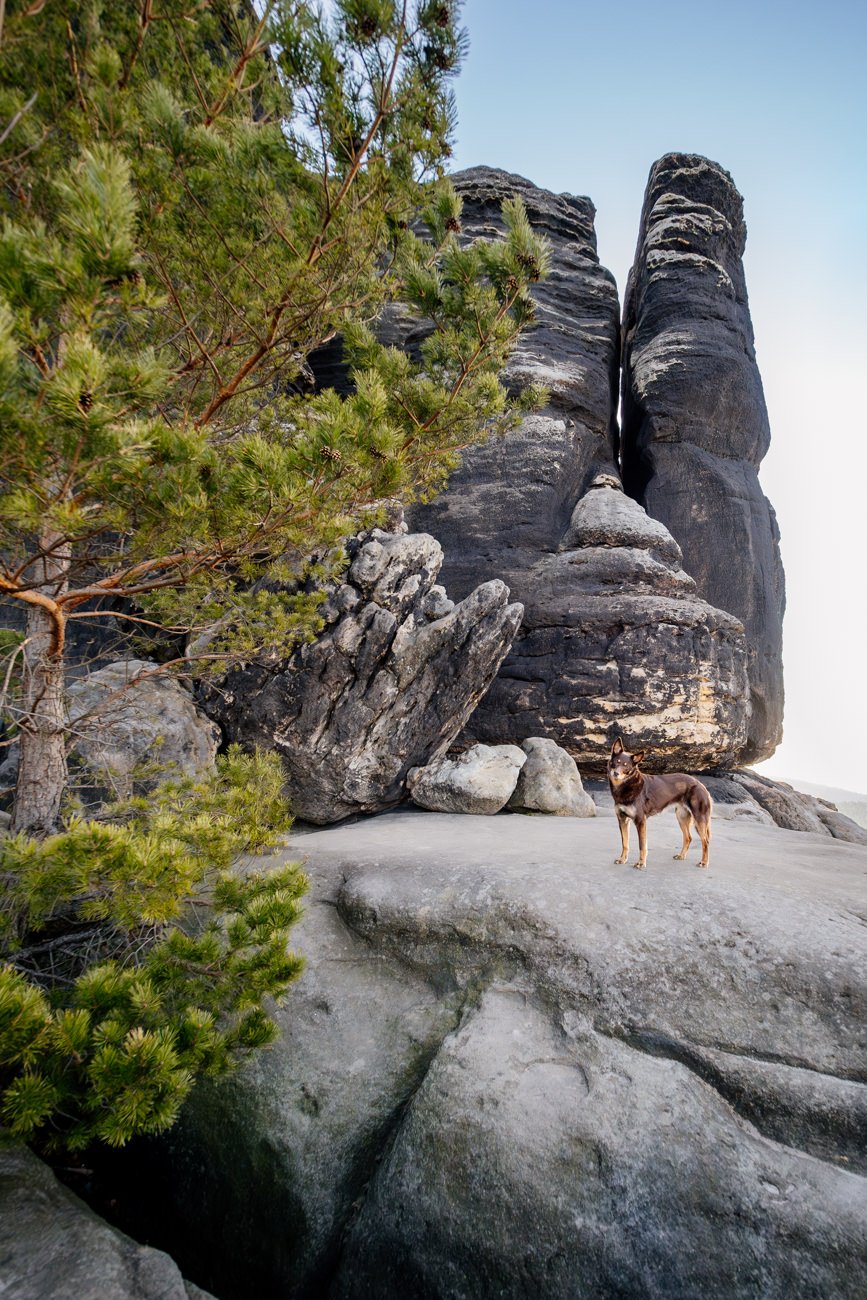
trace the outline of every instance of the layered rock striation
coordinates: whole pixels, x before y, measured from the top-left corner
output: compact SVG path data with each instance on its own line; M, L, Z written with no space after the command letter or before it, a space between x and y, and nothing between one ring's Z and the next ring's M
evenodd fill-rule
M468 724L467 734L486 743L501 743L510 737L546 735L568 750L584 770L603 768L613 737L620 733L648 752L647 769L683 766L696 770L733 766L745 743L749 716L746 642L740 621L702 600L691 577L682 569L680 548L667 529L622 492L615 477L599 474L573 511L558 552L540 557L523 577L528 596L521 633L493 685Z
M760 486L757 473L770 441L767 411L756 360L742 259L746 237L742 199L727 171L703 157L670 153L652 167L645 196L634 266L629 278L624 307L624 372L621 458L624 488L667 526L682 548L685 566L703 599L739 618L746 629L752 711L742 762L770 756L781 736L783 696L781 647L784 583L775 515Z
M509 590L501 580L483 583L456 605L437 582L444 555L438 542L430 535L374 530L349 542L351 561L345 583L332 590L324 610L326 627L316 640L286 657L277 650L232 673L204 697L205 709L221 723L227 740L278 751L284 763L287 793L296 816L315 823L332 823L355 813L381 810L401 800L408 770L443 754L461 730L498 669L520 622L523 606L509 601Z

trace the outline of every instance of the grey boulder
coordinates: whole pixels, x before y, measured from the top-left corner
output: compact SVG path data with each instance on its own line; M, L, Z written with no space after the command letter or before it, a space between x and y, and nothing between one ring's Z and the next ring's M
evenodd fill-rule
M585 817L595 816L595 805L591 796L584 790L577 766L571 755L554 741L544 737L531 737L522 742L521 748L526 755L526 761L520 771L515 789L508 802L508 807L513 810L533 811L562 816Z
M846 842L867 845L867 830L838 810L833 803L796 790L790 784L774 781L753 771L736 771L732 777L770 817L774 823L783 829L829 835Z
M442 546L430 535L374 530L350 541L351 561L345 583L331 590L324 612L326 627L316 639L287 656L280 646L269 647L256 661L229 674L219 688L204 695L204 707L221 722L227 740L278 751L283 761L287 793L296 815L319 825L391 806L403 798L408 770L438 757L448 749L489 685L512 642L522 614L522 605L509 602L509 588L497 579L481 585L455 605L436 580L443 562Z
M184 1281L174 1261L164 1252L140 1244L108 1225L58 1181L49 1168L25 1147L0 1147L0 1294L6 1300L211 1300L205 1291Z
M212 770L220 738L219 728L198 708L189 690L156 663L132 659L115 662L70 682L67 692L67 714L76 739L74 765L83 765L88 776L122 797L132 793L143 773L191 776Z
M519 775L527 760L527 753L513 745L488 746L476 745L454 757L444 757L428 765L411 769L407 778L407 788L414 803L419 807L433 811L487 815L494 814L503 809L514 792Z

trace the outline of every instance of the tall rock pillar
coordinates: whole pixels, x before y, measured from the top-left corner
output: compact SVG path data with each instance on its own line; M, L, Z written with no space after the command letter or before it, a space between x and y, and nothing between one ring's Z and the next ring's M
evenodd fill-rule
M527 574L541 554L556 552L575 505L596 473L614 470L619 359L619 303L613 275L598 263L594 222L595 209L589 198L548 192L515 175L487 167L476 167L450 177L463 200L462 227L467 238L496 236L504 230L500 207L505 199L520 196L534 228L549 239L552 257L551 272L534 290L538 322L521 337L502 378L514 390L536 382L549 390L549 404L507 435L467 449L445 492L427 506L414 506L408 515L412 527L434 534L445 551L443 580L456 599L464 596L481 581L499 577L524 593L514 599L528 601Z
M783 733L782 622L785 600L778 531L773 509L760 488L757 471L771 441L767 412L757 365L742 260L746 237L742 199L727 171L701 156L668 154L652 167L646 191L634 265L628 280L624 310L624 371L621 458L625 490L668 528L683 550L683 564L707 602L738 617L746 630L752 715L742 761L754 761L772 754Z

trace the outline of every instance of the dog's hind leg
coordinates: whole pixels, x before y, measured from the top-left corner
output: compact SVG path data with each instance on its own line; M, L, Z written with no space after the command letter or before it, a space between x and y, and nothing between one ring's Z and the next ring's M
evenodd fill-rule
M696 827L702 843L702 855L698 866L704 868L708 867L709 846L711 837L710 815L708 814L706 818L700 818L696 819Z
M711 836L712 799L708 791L700 782L696 782L687 799L702 845L702 852L701 859L698 865L704 869L708 866L709 847Z
M682 861L686 858L691 842L691 828L693 824L693 817L689 808L681 803L676 805L676 815L682 834L682 850L674 855L674 860Z

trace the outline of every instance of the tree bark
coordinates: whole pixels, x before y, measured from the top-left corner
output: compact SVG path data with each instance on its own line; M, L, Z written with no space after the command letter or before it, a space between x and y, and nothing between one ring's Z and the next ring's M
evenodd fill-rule
M39 563L42 569L41 580L32 590L35 597L44 599L44 603L28 602L24 659L25 676L23 708L19 723L19 768L11 826L13 832L22 831L35 836L45 836L58 830L61 805L67 782L66 737L67 723L64 698L64 664L65 614L55 601L66 590L70 550L65 546L52 550L53 538L44 536L41 540L46 555Z

